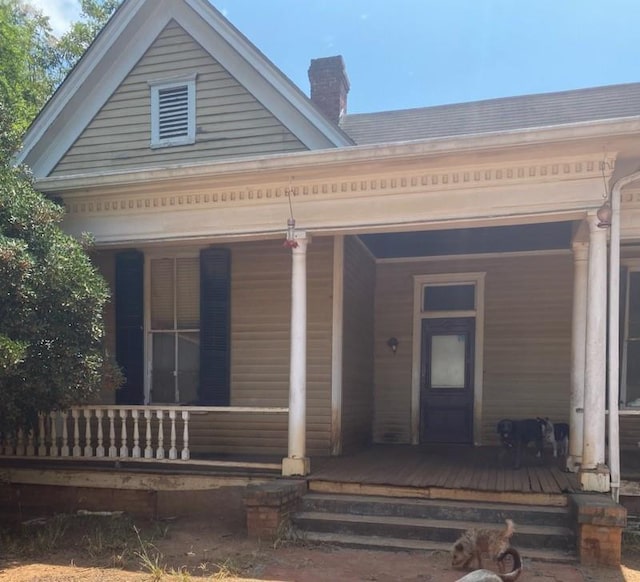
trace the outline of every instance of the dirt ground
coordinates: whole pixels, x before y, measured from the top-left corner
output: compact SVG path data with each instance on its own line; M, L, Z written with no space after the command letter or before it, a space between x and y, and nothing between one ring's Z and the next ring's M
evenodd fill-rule
M303 540L268 544L251 541L221 523L181 519L162 524L153 539L138 531L131 542L110 545L110 533L100 533L84 524L84 534L64 538L60 533L43 535L41 527L32 531L30 550L23 545L19 548L3 540L4 547L0 551L0 581L32 582L49 581L114 581L173 580L187 581L206 580L284 582L325 582L348 581L389 582L453 582L463 574L450 568L448 553L440 552L430 554L346 549L311 545ZM539 562L525 559L525 570L519 580L545 582L612 582L625 581L640 582L640 549L626 549L621 569L587 569L580 566Z

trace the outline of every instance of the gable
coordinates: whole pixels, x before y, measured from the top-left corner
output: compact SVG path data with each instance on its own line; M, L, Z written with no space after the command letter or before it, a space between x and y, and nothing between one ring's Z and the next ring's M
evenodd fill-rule
M124 169L145 166L159 166L179 163L306 150L306 146L273 115L218 62L187 34L175 21L171 21L157 38L54 169L53 175L84 173L102 169ZM195 144L155 148L151 147L151 82L190 77L195 77Z
M107 112L116 93L125 87L134 70L149 56L174 34L185 35L182 40L174 39L181 51L195 50L201 55L207 55L211 66L218 66L220 75L246 89L245 101L249 95L269 113L299 142L293 149L322 149L353 145L352 140L337 126L325 118L302 92L206 0L125 0L37 117L25 136L22 150L16 157L18 163L25 163L30 166L37 180L49 176L55 168L59 176L63 171L63 160L85 137L90 140L82 145L102 149L102 154L108 154L115 146L120 157L116 160L108 155L100 163L99 171L128 171L130 165L111 165L112 161L121 164L128 154L120 149L120 133L126 129L120 123L114 131L107 131L104 143L91 143L97 136L91 132L99 127L98 118L105 111L103 123L108 119ZM192 62L181 62L164 46L165 55L157 58L155 75L164 76L172 74L170 66L177 66L180 70L194 66ZM262 148L261 153L289 151L294 140L280 130L281 149L272 146ZM259 132L273 134L273 125L263 119L255 124ZM137 108L137 115L127 119L128 125L140 126L147 121ZM69 166L69 171L88 174L96 168L79 165ZM232 157L255 155L249 149L239 154L231 149L229 153ZM117 98L125 97L125 103L131 106L133 96L120 93ZM240 146L224 137L223 141L232 148ZM233 136L247 143L247 136L240 133ZM136 98L134 108L144 107L143 101ZM233 89L228 88L227 100L234 99ZM142 170L152 160L144 159ZM248 108L247 103L240 101L240 107ZM160 163L171 164L157 156Z

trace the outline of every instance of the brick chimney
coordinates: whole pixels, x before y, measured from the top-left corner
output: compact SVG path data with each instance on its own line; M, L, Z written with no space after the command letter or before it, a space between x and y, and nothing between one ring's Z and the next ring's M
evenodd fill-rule
M347 96L350 86L342 56L337 56L312 59L308 72L310 84L310 99L332 122L338 124L341 118L347 112Z

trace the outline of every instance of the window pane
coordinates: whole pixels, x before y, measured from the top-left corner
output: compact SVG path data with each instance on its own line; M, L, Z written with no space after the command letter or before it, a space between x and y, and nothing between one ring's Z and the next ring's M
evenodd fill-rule
M151 329L174 329L174 264L173 259L153 259L151 262Z
M152 380L151 401L154 403L176 403L175 392L175 335L172 333L152 333L153 353L153 367Z
M471 310L475 309L475 285L443 285L441 286L426 286L424 292L423 311L442 311Z
M462 335L433 335L431 339L431 388L465 388L465 352L466 336Z
M199 355L200 345L198 333L178 333L178 379L179 401L183 403L187 403L196 401L198 396L199 368Z
M199 260L196 256L192 258L183 258L177 259L177 278L176 317L178 329L199 329L200 312L199 299L200 291Z
M629 296L628 300L629 308L629 319L628 338L640 338L640 272L631 272L629 275Z

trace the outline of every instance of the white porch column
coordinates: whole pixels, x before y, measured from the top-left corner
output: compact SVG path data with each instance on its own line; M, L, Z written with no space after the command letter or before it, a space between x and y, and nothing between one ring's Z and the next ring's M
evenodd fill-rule
M588 220L590 232L587 302L584 423L584 437L582 463L579 474L582 489L588 491L609 491L609 471L605 464L605 404L606 382L606 317L607 295L607 230L598 227L598 218L594 215L589 215Z
M292 278L291 323L290 373L288 432L288 456L282 461L282 472L283 476L306 475L310 472L310 462L306 455L306 360L307 326L306 253L309 240L304 232L296 231L293 237L297 245L292 247Z
M567 458L567 469L572 472L577 472L582 461L584 421L585 371L585 363L587 307L587 297L588 265L587 261L588 243L575 241L573 245L574 270L573 291L572 336L572 349L571 354L572 362L571 375L569 456Z

